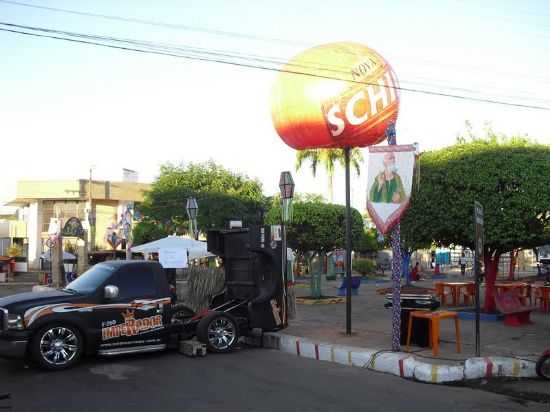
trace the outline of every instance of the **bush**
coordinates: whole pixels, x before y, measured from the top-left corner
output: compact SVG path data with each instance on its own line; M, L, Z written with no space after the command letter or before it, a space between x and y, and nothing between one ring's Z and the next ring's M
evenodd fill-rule
M369 275L367 274L372 274L375 272L376 264L374 260L366 258L357 258L353 260L352 265L353 270L358 273L364 276Z

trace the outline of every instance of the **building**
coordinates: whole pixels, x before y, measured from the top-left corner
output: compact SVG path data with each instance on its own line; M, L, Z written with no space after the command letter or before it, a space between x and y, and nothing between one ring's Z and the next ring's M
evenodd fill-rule
M85 229L89 228L88 221L95 216L95 227L91 230L87 230L88 240L92 250L100 250L111 249L106 240L106 232L109 226L119 221L121 215L128 205L143 201L144 193L150 189L150 185L142 183L133 182L91 181L84 179L76 180L44 181L18 181L16 198L5 205L16 207L16 211L10 216L0 216L0 246L10 243L20 245L23 251L22 255L25 259L29 269L38 269L40 265L40 255L47 249L46 242L51 221L59 218L62 224L72 217L76 217L81 220Z

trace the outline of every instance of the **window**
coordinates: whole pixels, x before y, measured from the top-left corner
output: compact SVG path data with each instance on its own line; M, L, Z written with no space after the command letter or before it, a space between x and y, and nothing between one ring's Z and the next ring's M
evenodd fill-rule
M115 268L105 263L101 263L92 267L72 282L68 284L66 289L70 289L80 293L86 294L95 292L111 275L114 272Z
M119 298L122 300L126 300L148 298L152 298L156 297L156 287L154 274L150 269L150 268L138 265L131 265L119 269L112 284L119 288Z

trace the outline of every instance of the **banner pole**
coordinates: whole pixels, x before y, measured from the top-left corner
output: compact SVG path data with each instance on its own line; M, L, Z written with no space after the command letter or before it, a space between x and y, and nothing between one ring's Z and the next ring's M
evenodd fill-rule
M346 277L346 335L352 335L351 322L352 307L351 286L351 254L352 242L351 223L350 178L350 147L344 148L345 160L345 179L346 201L346 218L345 220L346 224L345 237L346 259L345 263Z
M390 240L392 248L392 351L400 351L401 349L400 343L401 337L401 284L402 262L400 230L400 225L398 222L392 230L390 236ZM396 137L395 124L391 123L386 130L386 134L388 145L396 145Z

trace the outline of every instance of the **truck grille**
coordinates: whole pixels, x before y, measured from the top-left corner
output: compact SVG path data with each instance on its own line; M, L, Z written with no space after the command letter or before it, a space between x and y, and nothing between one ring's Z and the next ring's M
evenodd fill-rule
M7 330L8 318L8 313L7 309L1 308L0 309L0 334L6 330Z

